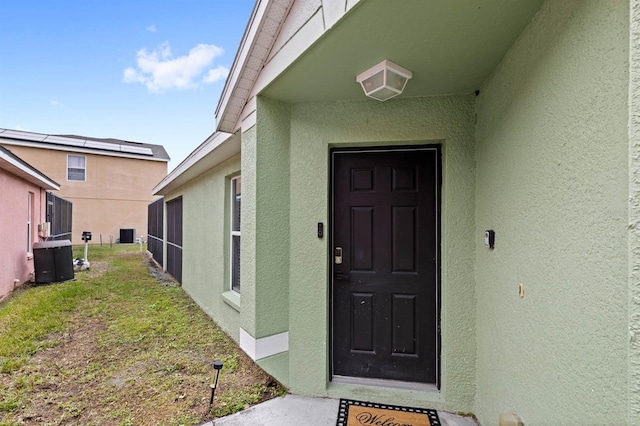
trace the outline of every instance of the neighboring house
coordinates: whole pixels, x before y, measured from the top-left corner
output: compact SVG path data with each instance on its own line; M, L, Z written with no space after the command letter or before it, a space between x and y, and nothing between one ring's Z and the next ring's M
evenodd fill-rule
M82 244L82 231L92 232L92 244L100 243L100 235L106 244L119 238L121 229L135 229L135 237L145 236L147 229L147 204L156 198L150 193L153 186L167 174L168 155L162 146L111 139L100 139L77 136L48 135L21 131L0 129L0 145L5 146L56 181L62 182L59 195L73 204L72 243Z
M17 286L27 281L34 270L33 259L33 243L44 240L46 236L38 226L46 222L47 210L47 190L60 190L60 185L15 155L10 151L0 146L0 299L4 297Z
M297 394L361 399L475 413L483 424L496 424L501 413L515 412L526 424L640 424L640 17L640 1L506 1L263 0L256 5L216 111L217 131L156 186L154 193L165 197L165 261L180 262L183 288L258 364ZM414 73L402 95L382 103L365 97L355 77L386 58ZM485 232L495 230L495 248L485 247Z

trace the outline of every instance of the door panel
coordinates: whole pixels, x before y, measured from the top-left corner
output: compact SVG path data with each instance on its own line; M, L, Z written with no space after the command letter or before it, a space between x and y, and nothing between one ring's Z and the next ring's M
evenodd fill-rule
M374 208L370 206L365 206L361 207L353 207L351 211L351 228L352 232L351 257L353 261L352 269L362 271L371 271L373 266L373 236L374 230L373 228L374 220L373 216Z
M415 249L415 232L416 208L412 206L407 207L392 207L392 272L415 272L415 260L416 256Z
M351 346L351 350L356 351L361 351L374 352L374 343L373 339L374 333L373 327L374 323L374 319L372 307L374 295L370 293L353 293L351 299L352 303L351 308L352 315Z
M393 354L417 355L416 346L416 342L417 338L415 325L417 320L416 315L416 295L394 294L392 297L392 326Z
M438 344L439 214L440 151L437 146L412 149L332 152L333 194L333 249L342 248L342 261L332 263L332 375L432 383L437 381Z

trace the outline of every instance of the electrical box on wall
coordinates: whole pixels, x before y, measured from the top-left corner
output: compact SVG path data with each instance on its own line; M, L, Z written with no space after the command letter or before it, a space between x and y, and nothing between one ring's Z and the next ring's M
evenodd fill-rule
M484 236L484 242L485 246L491 249L495 248L494 247L495 241L495 231L493 230L486 230Z
M49 237L50 233L50 222L46 222L44 223L38 224L38 228L39 236L43 238Z

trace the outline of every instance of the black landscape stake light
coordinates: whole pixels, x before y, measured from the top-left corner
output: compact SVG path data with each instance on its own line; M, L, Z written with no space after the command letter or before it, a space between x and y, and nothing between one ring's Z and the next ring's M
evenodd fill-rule
M214 361L213 366L214 370L216 370L216 373L214 382L211 386L210 408L210 410L211 410L213 403L215 391L217 387L220 371L223 367L223 362L219 361Z

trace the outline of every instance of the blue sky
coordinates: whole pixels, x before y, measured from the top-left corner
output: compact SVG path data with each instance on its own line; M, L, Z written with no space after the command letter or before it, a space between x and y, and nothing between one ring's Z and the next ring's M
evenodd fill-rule
M215 108L255 1L245 0L0 0L0 127L52 134L73 134L94 137L108 137L163 145L171 157L170 170L174 167L215 130Z

